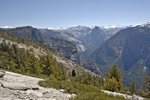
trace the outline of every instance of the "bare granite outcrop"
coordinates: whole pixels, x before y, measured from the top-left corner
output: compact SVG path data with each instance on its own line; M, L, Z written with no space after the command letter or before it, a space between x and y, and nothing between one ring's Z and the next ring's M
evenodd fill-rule
M45 88L38 85L38 82L43 79L32 77L15 73L11 72L5 71L5 75L2 75L4 76L0 78L0 100L68 100L72 97L76 95L74 94L68 94L62 92L64 91L60 91L53 88ZM0 75L1 73L3 71L0 71Z

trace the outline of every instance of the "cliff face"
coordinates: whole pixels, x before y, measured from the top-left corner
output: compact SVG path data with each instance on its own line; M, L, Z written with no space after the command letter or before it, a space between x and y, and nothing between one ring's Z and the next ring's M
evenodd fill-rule
M105 76L112 64L117 64L123 75L124 80L124 84L125 86L129 86L131 81L135 81L135 82L138 88L139 87L142 85L144 75L149 75L150 73L150 65L149 60L150 62L150 55L149 57L150 51L150 26L149 24L147 25L142 25L125 29L120 31L113 36L109 39L94 52L91 57L96 63L97 64L101 66L100 68Z
M63 40L53 38L50 38L46 39L44 44L49 46L56 50L58 52L66 58L70 59L71 60L77 64L80 64L80 56L75 45L71 42Z
M91 60L86 57L79 56L78 52L79 52L81 56L81 51L84 51L85 47L83 44L84 43L85 43L87 47L88 44L88 49L96 50L95 49L94 47L97 46L95 42L99 39L101 35L101 30L99 28L95 29L91 30L93 29L87 27L83 27L79 26L79 27L70 28L65 30L55 30L43 29L39 29L41 32L45 37L49 37L51 42L47 44L54 46L53 48L64 55L68 58L75 62L75 63L79 64L85 68L90 70L95 73L101 75L101 74L100 70L99 70L97 65ZM86 52L85 54L86 56L89 55L89 52ZM66 50L66 46L71 49ZM97 37L96 40L94 38L95 37ZM89 34L92 31L91 35ZM64 54L63 51L66 51ZM74 44L76 45L72 45L72 43ZM62 39L61 40L61 41L58 40ZM94 42L93 42L94 40L96 41ZM54 39L56 40L51 40ZM60 48L62 49L57 49ZM72 56L67 56L70 55ZM63 43L63 47L62 45ZM76 48L77 46L77 50ZM96 33L97 32L99 33ZM86 36L87 35L89 36ZM101 39L100 40L101 42ZM63 40L65 41L62 41ZM55 42L56 41L58 42ZM94 46L91 46L92 45Z
M10 32L14 35L23 37L28 38L35 41L45 45L49 46L54 49L58 52L63 56L73 61L78 64L80 64L80 57L77 50L76 46L71 42L63 40L50 37L43 36L39 30L35 28L28 26L24 27L20 27L8 30L10 31L8 32Z
M83 52L84 57L85 56L90 56L103 42L104 44L105 38L105 34L104 30L99 28L100 27L95 26L94 30L93 28L91 32L91 33L87 35L82 38L81 39L86 48L85 52Z

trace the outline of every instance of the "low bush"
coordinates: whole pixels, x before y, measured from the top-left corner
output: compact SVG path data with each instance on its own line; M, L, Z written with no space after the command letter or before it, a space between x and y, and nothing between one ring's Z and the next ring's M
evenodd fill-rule
M39 84L40 85L44 87L52 87L58 89L64 89L66 93L72 93L77 95L76 97L72 98L69 99L71 100L127 100L122 97L109 95L108 95L102 92L101 91L100 87L98 87L90 85L81 84L77 82L69 81L57 81L51 80L47 80L45 81L40 81Z

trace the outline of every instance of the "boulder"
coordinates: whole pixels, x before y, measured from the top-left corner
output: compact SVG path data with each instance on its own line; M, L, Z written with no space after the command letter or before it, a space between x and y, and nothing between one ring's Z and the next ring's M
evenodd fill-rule
M26 90L30 89L30 87L25 85L24 83L20 83L8 82L3 82L1 83L2 87L7 88L14 90Z
M5 75L5 71L0 71L0 78L1 78Z
M63 92L64 92L64 89L61 89L58 91Z

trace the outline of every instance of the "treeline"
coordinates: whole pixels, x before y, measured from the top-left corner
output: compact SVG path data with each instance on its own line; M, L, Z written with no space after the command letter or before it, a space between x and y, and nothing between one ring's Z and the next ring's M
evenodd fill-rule
M56 62L56 60L49 54L45 56L40 56L39 58L34 55L30 50L26 50L22 48L20 49L16 44L6 43L5 39L0 45L0 66L8 69L14 72L25 74L32 75L48 77L57 78L55 79L61 80L65 79L66 74L65 76L66 71L64 66L61 64Z
M104 81L103 77L92 75L90 73L86 72L83 73L78 75L75 76L77 77L72 77L72 79L71 77L72 81L79 82L80 84L84 84L89 85L101 87L104 85Z
M0 30L0 37L5 39L13 41L19 43L17 44L21 43L34 46L35 47L39 47L37 46L41 45L32 40L21 37L12 35L9 31L1 29Z
M22 43L27 45L28 46L33 46L34 48L38 48L39 47L43 48L47 51L53 52L53 53L57 54L54 49L53 49L49 47L36 42L36 41L29 39L19 36L16 36L11 33L10 32L6 30L0 29L0 37L11 41L15 42L19 44Z
M57 81L63 80L67 80L79 82L79 83L84 84L90 85L101 86L103 85L103 78L98 76L93 75L89 74L91 73L85 72L81 74L78 74L77 71L73 70L71 71L74 73L70 73L66 68L63 64L57 62L50 54L38 56L37 58L32 52L31 54L32 50L26 50L23 48L19 48L18 45L9 43L7 43L4 39L2 43L0 43L0 64L1 68L4 68L18 73L30 75L44 78L48 78L50 80L59 80Z

